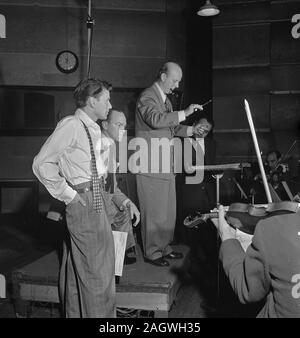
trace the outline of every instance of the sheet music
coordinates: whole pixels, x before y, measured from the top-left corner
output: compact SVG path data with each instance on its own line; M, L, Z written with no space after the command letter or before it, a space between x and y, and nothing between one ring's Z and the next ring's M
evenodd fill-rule
M124 257L126 248L127 236L127 232L116 231L112 231L114 240L115 254L115 275L118 276L122 276L124 260Z

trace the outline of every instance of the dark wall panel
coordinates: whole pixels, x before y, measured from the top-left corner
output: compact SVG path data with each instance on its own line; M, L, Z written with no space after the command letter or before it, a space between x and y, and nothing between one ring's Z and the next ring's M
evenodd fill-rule
M250 67L248 68L242 68L220 69L215 69L213 73L214 83L214 96L229 96L246 95L250 95L256 93L264 94L269 92L270 88L269 67Z
M292 25L290 21L286 22L280 22L272 23L271 28L271 60L272 64L276 63L295 63L300 62L300 40L292 37L291 31ZM300 8L299 13L300 15Z
M213 108L215 119L215 129L249 129L249 125L244 107L244 101L245 97L248 100L254 124L256 128L268 128L270 123L269 118L269 95L260 95L252 96L248 95L244 97L243 96L227 97L217 97L214 99Z
M97 0L92 2L92 8L123 10L150 11L165 11L166 4L166 0L104 0ZM75 0L44 0L40 1L32 0L1 0L0 3L1 4L19 5L21 3L26 6L49 7L66 7L70 8L73 7L77 8L79 7L87 9L87 1Z
M261 22L269 20L270 16L270 3L267 1L263 1L247 2L243 3L239 0L234 6L232 1L228 0L222 2L220 6L221 15L217 16L214 20L214 26L224 25L239 24ZM213 1L214 5L218 3L218 1ZM241 12L243 13L241 16Z
M231 66L236 65L269 63L269 24L260 24L262 25L242 26L238 28L234 27L215 27L214 30L213 57L214 67Z
M284 1L280 0L281 1L277 0L271 2L271 16L272 20L288 20L290 21L293 15L297 13L300 13L300 4L299 0Z
M250 132L243 132L241 133L237 132L232 133L215 133L215 137L217 144L217 155L220 157L226 157L230 158L241 157L245 159L250 158L256 159L256 155L253 140ZM273 144L273 139L270 133L257 133L257 138L260 150L264 153L268 151Z
M9 52L45 53L56 53L61 49L72 49L80 55L87 55L87 43L86 12L81 8L66 8L66 9L51 7L7 6L0 10L7 16L7 38L1 40L3 51ZM156 12L152 13L129 12L101 10L97 9L92 13L95 20L93 39L93 55L102 56L164 56L166 51L166 30L165 13Z
M300 94L296 94L294 95L271 95L271 128L274 130L295 130L296 126L300 125L300 110L299 112L300 104Z
M271 90L274 91L299 91L300 89L300 65L277 65L279 66L275 66L271 67Z

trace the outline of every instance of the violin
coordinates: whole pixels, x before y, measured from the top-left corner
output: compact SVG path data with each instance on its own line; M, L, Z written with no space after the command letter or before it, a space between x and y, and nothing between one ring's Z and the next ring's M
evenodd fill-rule
M254 234L255 228L259 221L269 217L284 214L297 213L300 209L300 203L289 201L282 201L277 203L273 203L264 168L261 157L261 152L260 152L256 136L249 105L245 98L245 108L251 132L259 165L268 203L267 205L256 205L241 203L232 203L227 209L225 217L229 225L245 233L252 235ZM197 228L199 224L206 222L209 218L218 218L218 212L212 212L208 214L203 214L195 212L197 214L187 216L184 221L184 226L191 228Z
M298 212L300 203L288 201L282 201L284 202L273 203L265 205L254 205L242 203L232 203L229 207L225 207L225 218L232 227L241 231L248 234L253 235L256 226L259 221L264 219L278 215ZM189 228L193 228L197 229L199 225L205 223L209 219L218 218L218 211L212 211L212 212L204 214L197 212L193 216L191 215L187 216L184 221L184 225Z

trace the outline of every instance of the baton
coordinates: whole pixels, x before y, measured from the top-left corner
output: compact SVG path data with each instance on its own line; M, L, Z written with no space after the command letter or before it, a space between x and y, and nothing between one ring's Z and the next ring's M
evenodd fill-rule
M210 100L209 100L202 104L200 105L203 107L213 101L212 100L211 98ZM200 109L196 108L195 111L198 111Z

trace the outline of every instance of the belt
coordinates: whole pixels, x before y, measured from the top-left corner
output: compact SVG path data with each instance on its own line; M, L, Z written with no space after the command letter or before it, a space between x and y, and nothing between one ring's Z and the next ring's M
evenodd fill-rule
M72 188L79 193L85 193L91 191L93 191L93 185L91 181L89 181L87 182L81 183L77 185L71 185ZM100 184L100 190L105 191L106 191L106 189L105 185Z
M91 181L86 182L82 183L81 183L77 185L72 185L72 188L78 192L79 193L85 193L91 191L93 191L93 186Z

